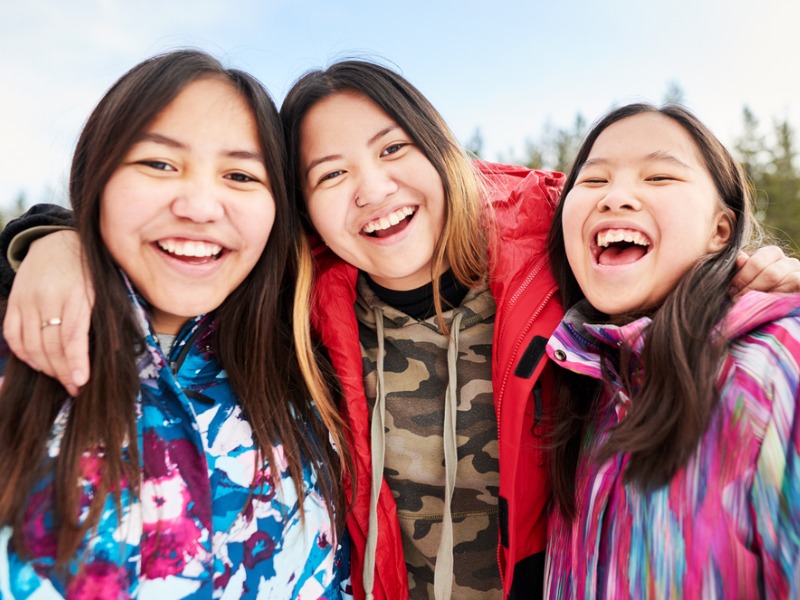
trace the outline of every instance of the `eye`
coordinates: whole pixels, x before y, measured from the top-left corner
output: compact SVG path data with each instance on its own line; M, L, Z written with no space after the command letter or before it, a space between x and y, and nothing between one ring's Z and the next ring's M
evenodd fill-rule
M406 142L399 142L390 145L382 151L381 156L385 156L397 153L406 146L411 145Z
M258 182L259 180L244 173L238 172L227 174L226 177L236 182L241 183Z
M601 185L607 183L607 179L599 176L586 176L579 179L576 183L576 185Z
M318 181L320 183L329 180L331 180L343 174L345 172L342 170L336 170L327 173L320 177Z
M675 181L676 179L675 177L668 175L655 175L646 178L646 181L657 182L671 181Z
M140 164L157 170L164 171L175 171L176 169L167 163L162 161L152 160L143 160L137 161L139 165Z

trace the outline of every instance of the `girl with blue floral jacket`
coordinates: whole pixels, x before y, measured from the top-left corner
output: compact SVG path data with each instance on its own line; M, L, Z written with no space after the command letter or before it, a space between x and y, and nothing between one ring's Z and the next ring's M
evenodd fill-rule
M96 289L91 335L92 377L73 398L54 380L11 358L0 393L0 471L5 479L0 493L0 598L52 597L91 598L159 597L170 598L338 598L347 593L348 563L337 524L341 502L339 449L344 451L340 422L310 345L292 342L290 270L297 253L296 224L285 193L283 153L277 111L259 82L197 51L178 51L148 59L124 75L107 93L91 115L78 142L71 171L70 197L83 249L83 261ZM41 315L41 331L62 327L61 315Z

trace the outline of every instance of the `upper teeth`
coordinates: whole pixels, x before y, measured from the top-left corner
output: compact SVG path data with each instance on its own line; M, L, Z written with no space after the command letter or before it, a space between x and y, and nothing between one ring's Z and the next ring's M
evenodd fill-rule
M415 210L414 208L406 206L399 209L387 215L378 218L366 224L362 231L365 233L369 233L380 230L386 229L397 224L410 215L414 214Z
M173 239L158 240L159 247L168 252L179 256L202 257L207 257L214 256L220 253L222 249L220 245L202 241L179 240Z
M642 233L636 230L624 229L608 229L597 233L597 244L602 247L606 247L612 243L621 242L627 242L649 247L651 241Z

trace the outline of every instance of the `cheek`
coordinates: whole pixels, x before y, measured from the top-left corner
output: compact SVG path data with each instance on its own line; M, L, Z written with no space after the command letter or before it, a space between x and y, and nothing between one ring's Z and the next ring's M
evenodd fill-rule
M250 252L257 257L261 255L268 241L275 223L276 209L274 201L270 195L267 199L261 200L257 203L249 203L236 213L236 221L235 226Z
M100 204L100 233L102 241L116 263L123 264L125 257L128 253L124 249L132 245L130 238L134 227L134 222L135 215L128 215L124 210L125 203L114 199L113 195L104 194Z
M579 202L572 200L568 197L565 201L561 218L563 232L564 242L568 260L572 265L576 262L582 252L586 250L583 232L583 226L585 221L586 215Z
M346 211L336 199L329 194L323 196L318 194L307 197L306 203L306 207L310 221L315 230L326 242L335 236L337 232L344 233L346 225Z

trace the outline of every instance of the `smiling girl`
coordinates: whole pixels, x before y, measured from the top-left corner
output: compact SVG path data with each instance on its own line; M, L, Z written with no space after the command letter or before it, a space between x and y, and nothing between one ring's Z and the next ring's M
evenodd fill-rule
M556 506L550 519L546 592L550 598L796 598L800 593L800 453L800 418L800 296L749 292L732 305L728 292L738 251L750 241L753 224L747 184L741 170L721 144L698 120L682 108L634 104L612 111L593 128L579 152L554 219L549 242L551 260L568 312L549 342L547 352L557 365L562 394L557 404L552 469Z
M337 598L348 574L338 555L335 507L341 507L339 460L328 439L344 450L339 420L326 389L305 383L298 356L312 351L291 345L291 286L287 282L298 231L285 191L283 149L277 112L263 86L243 72L224 69L215 59L196 51L180 51L151 58L130 70L107 92L87 121L76 148L70 177L70 198L96 300L92 314L91 349L92 377L73 398L54 380L11 358L0 396L0 597L126 598L131 597ZM313 363L305 362L309 382L321 381ZM42 329L60 327L60 317L42 319Z

